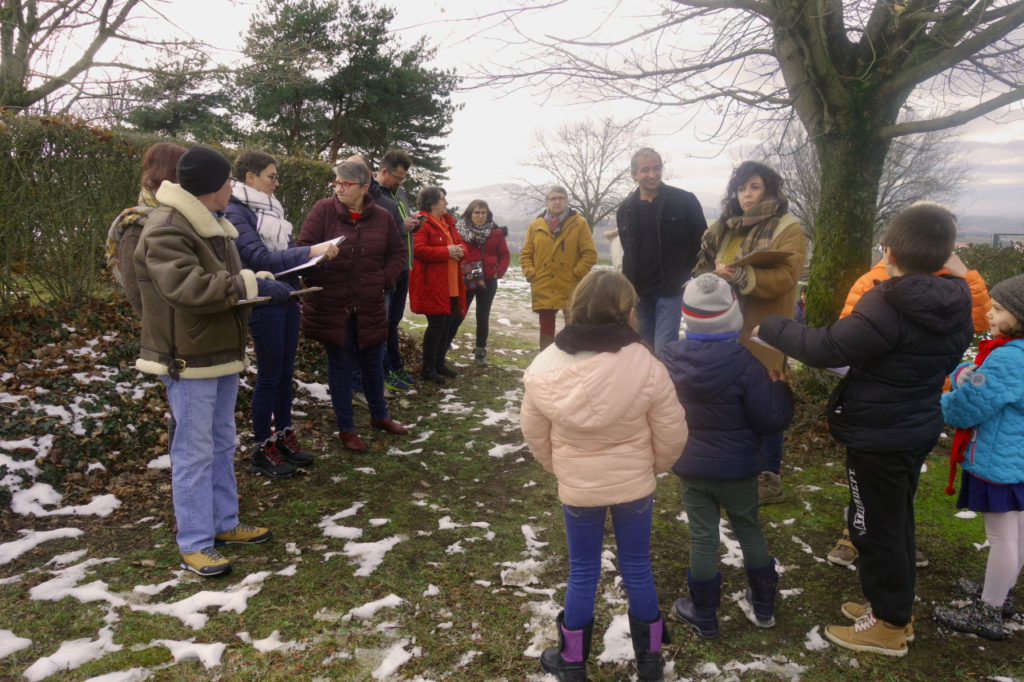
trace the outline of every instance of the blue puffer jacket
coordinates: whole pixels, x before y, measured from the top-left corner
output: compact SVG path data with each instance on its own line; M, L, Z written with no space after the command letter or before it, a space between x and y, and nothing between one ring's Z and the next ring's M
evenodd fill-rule
M953 391L942 396L941 402L945 422L957 428L975 428L965 453L963 468L977 477L996 483L1010 484L1024 482L1024 339L1015 339L993 350L961 387L953 380Z
M690 338L667 344L660 355L676 387L677 396L684 407L690 438L672 469L678 476L700 479L737 480L754 477L762 470L761 444L763 436L783 431L793 418L793 398L789 386L783 382L773 382L762 364L734 338L727 340L715 341Z
M268 271L272 273L280 272L302 264L308 261L310 246L297 247L292 240L288 240L291 248L272 252L266 248L257 230L257 216L253 211L232 195L223 216L234 225L239 234L235 242L245 268L255 271ZM299 286L298 273L280 279L294 288Z

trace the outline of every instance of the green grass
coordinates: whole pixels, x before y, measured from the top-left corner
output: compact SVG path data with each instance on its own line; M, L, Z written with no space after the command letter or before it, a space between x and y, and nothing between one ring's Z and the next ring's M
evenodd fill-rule
M392 406L392 417L413 426L412 436L400 438L369 430L367 412L356 411L357 426L371 448L361 455L338 448L330 405L305 405L296 425L317 462L291 480L269 482L246 473L242 450L236 466L242 520L271 526L275 539L263 545L224 548L236 568L231 576L216 580L188 580L140 602L176 602L204 590L223 590L258 571L270 572L242 614L210 608L207 626L195 631L170 616L118 609L114 640L126 648L58 676L62 680L76 680L137 666L153 669L153 680L285 680L308 679L367 680L389 647L401 641L420 652L401 667L394 679L523 680L539 673L538 660L522 655L532 641L527 605L547 598L501 582L502 564L525 559L524 523L532 525L548 565L533 588L553 590L560 603L568 570L566 545L554 480L524 450L496 459L485 454L496 443L521 443L521 435L506 423L481 426L482 409L505 410L504 394L521 386L521 372L533 357L532 344L493 326L487 370L472 367L472 339L461 335L452 357L460 367L456 401L473 408L472 416L443 412L445 392L430 386ZM985 539L981 519L955 519L952 499L942 494L947 472L943 455L930 456L917 501L919 544L933 562L918 577L917 639L905 659L858 656L835 647L810 652L803 646L812 628L843 621L838 609L843 600L861 599L857 572L820 561L839 535L847 493L841 450L829 438L820 403L800 403L798 418L787 439L783 471L787 500L761 509L768 546L785 568L779 588L803 593L778 600L777 627L765 631L749 625L729 596L747 586L742 569L725 566L720 638L703 641L675 623L665 653L681 677L703 680L702 665L750 664L767 656L804 667L800 679L829 681L849 678L907 680L982 679L987 676L1024 677L1017 632L1002 643L951 635L930 620L932 606L949 602L957 575L981 576L986 555L972 547ZM116 557L118 561L99 565L79 585L102 579L118 593L171 579L177 564L170 497L164 471L151 480L143 474L125 489L124 506L108 519L33 519L6 514L0 542L14 540L16 528L84 527L84 538L48 543L0 568L0 577L22 575L21 581L0 585L1 627L33 640L33 646L0 660L0 679L17 679L34 660L54 653L64 640L95 636L108 609L100 602L39 602L28 599L29 588L52 578L45 562L56 554L88 547L90 558ZM663 610L684 594L689 541L675 476L659 478L652 538L653 568ZM372 574L358 578L350 560L338 554L347 541L324 537L318 522L358 502L367 503L355 514L336 523L364 529L357 543L404 535ZM125 443L152 443L164 427L157 412L124 405L138 432L133 436L120 424L96 437L109 450L122 450L114 473L138 471L148 458ZM611 606L601 597L618 575L605 573L598 591L594 652L588 671L595 682L633 679L631 665L597 664L606 626L622 606ZM172 664L167 647L146 645L157 639L227 644L220 666L208 671L196 661ZM406 601L399 608L384 608L367 621L341 619L349 610L393 593ZM277 630L282 641L302 641L302 651L261 653L237 634L261 640ZM304 343L299 379L324 381L321 350ZM238 407L239 437L246 444L247 392ZM489 527L438 528L445 515L460 524L485 521ZM740 680L780 679L769 672L734 672ZM454 668L468 651L480 652L467 668ZM297 563L295 577L275 574ZM434 434L422 443L410 443L429 430ZM440 595L422 596L431 584ZM794 536L814 550L808 555ZM606 543L615 547L609 526Z

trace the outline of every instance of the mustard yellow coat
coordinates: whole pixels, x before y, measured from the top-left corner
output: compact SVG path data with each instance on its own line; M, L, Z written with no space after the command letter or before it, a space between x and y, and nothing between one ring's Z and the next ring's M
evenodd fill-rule
M520 257L520 262L524 276L531 285L533 311L563 309L567 307L568 300L577 283L587 274L596 262L597 256L590 229L586 220L573 210L566 220L557 239L553 237L545 219L541 215L529 224Z

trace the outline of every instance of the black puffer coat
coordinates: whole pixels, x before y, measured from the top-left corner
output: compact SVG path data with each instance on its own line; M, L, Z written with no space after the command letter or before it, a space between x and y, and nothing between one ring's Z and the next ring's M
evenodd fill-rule
M759 337L788 355L815 367L849 366L849 372L834 391L828 402L829 427L834 438L847 447L870 452L892 452L920 448L937 439L944 425L939 398L946 375L958 365L973 336L970 291L962 277L913 274L890 278L864 294L850 315L825 328L809 328L778 316L768 316L760 326Z
M767 370L748 350L736 341L708 341L684 339L666 345L660 356L676 387L677 395L684 408L690 435L682 454L673 466L673 471L680 476L699 479L736 480L754 477L762 470L761 444L763 436L783 431L793 417L792 393L787 384L770 380Z

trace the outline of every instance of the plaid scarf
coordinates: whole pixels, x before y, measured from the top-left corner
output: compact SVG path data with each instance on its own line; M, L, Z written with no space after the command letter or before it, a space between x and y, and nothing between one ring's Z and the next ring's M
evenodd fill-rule
M237 181L232 181L232 195L255 214L257 218L257 231L265 247L271 252L284 250L290 247L290 242L293 230L292 224L285 219L283 207L279 201L273 196Z
M956 491L953 485L956 477L957 465L965 460L964 454L974 432L974 428L956 428L950 452L950 471L947 486L944 491L948 495L953 495ZM974 371L978 370L992 351L1012 340L1024 337L1020 336L1005 336L979 341L979 351L974 360Z
M788 201L782 193L777 197L768 197L739 216L721 216L717 222L705 232L702 240L700 257L694 269L695 274L714 271L717 260L726 241L737 235L744 235L735 257L740 258L756 250L768 248L775 237L774 233L780 217L788 212Z

